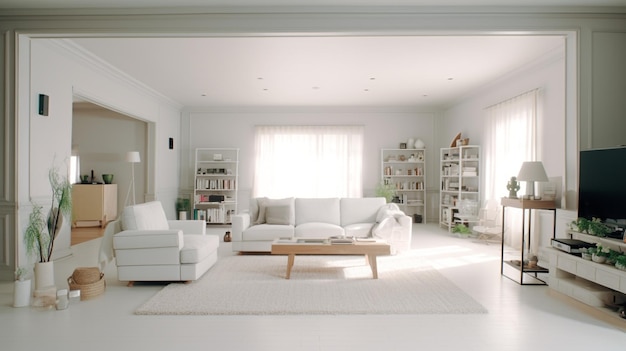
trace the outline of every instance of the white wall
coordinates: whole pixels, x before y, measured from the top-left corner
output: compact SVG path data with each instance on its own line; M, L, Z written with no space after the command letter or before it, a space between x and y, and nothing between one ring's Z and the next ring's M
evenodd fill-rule
M131 178L131 165L125 161L127 151L139 151L141 155L146 155L147 124L144 122L92 104L77 104L73 110L72 144L80 159L80 174L91 175L92 169L97 180L102 182L102 174L114 174L113 183L118 185L117 204L119 213L125 204L126 196L133 196L128 194ZM135 195L136 199L142 200L145 192L145 162L135 165ZM115 140L111 140L112 135L116 135Z
M471 138L470 143L483 144L484 108L539 87L542 103L538 108L538 122L540 153L538 157L544 164L548 177L564 179L566 166L565 162L566 158L565 139L566 135L565 84L565 57L563 48L506 77L475 93L466 100L445 111L440 126L440 140L445 144L459 131ZM534 252L538 252L538 247L549 246L552 235L553 212L546 211L534 216L536 222L533 230L535 241L533 246ZM521 237L521 227L509 229L507 237ZM565 201L557 200L557 207L565 206ZM501 184L504 189L507 184Z
M146 145L147 155L142 155L142 161L146 160L146 198L156 198L161 190L169 197L178 186L178 158L172 149L169 157L158 143L171 133L179 133L180 114L176 106L133 81L111 70L106 65L79 51L64 40L33 39L23 36L20 40L20 48L28 48L20 58L19 64L22 69L18 78L21 86L29 91L18 100L20 104L26 100L30 108L21 110L18 119L20 135L25 137L28 143L19 148L17 157L21 160L18 169L18 179L28 180L21 183L18 194L20 203L19 216L17 261L21 264L28 261L22 243L23 232L27 224L31 199L48 207L50 202L50 191L47 175L53 159L60 165L69 164L72 142L72 116L73 96L77 95L145 122L149 125ZM70 227L65 225L55 243L54 257L61 257L70 254ZM49 116L45 117L37 115L37 94L49 95ZM113 143L119 142L120 135L114 131L100 131ZM162 156L163 162L158 164L154 161L157 154ZM174 216L174 200L172 199L171 216Z
M373 196L376 185L381 179L380 148L398 148L401 142L405 142L410 138L420 138L426 143L427 153L427 166L430 171L436 164L434 147L435 142L434 123L435 114L427 112L423 113L401 111L347 108L326 108L278 109L270 109L215 111L189 111L184 114L183 122L187 147L182 165L182 187L191 192L193 176L193 152L196 147L227 147L240 149L239 184L240 210L247 209L247 204L252 192L254 165L254 125L363 125L365 131L363 172L364 196ZM427 187L435 187L436 180L429 171L427 181Z

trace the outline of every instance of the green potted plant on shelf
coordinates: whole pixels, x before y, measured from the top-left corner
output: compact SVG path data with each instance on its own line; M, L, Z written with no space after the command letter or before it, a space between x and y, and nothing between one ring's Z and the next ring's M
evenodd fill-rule
M626 254L622 254L617 257L616 256L616 261L615 266L617 269L624 270L626 271Z
M375 193L379 197L383 197L386 199L387 203L390 203L397 193L395 185L384 181L382 181L377 185Z
M72 191L71 185L67 178L59 175L58 169L53 167L49 171L48 176L52 192L52 197L51 206L47 216L48 217L44 217L42 205L33 204L33 209L30 215L27 227L24 236L24 241L27 254L38 257L35 266L35 286L38 288L54 285L54 272L53 263L51 259L55 240L59 234L65 217L71 215L72 207L71 195Z
M610 253L610 249L607 247L602 247L602 246L598 244L592 253L592 261L599 263L605 263L606 259L608 258Z

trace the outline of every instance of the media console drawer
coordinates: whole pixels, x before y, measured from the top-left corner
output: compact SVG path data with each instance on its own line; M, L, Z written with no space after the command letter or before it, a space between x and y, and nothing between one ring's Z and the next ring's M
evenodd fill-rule
M557 261L557 267L562 270L566 271L570 273L575 274L577 273L576 266L577 266L575 258L571 258L566 256L560 255L556 255Z

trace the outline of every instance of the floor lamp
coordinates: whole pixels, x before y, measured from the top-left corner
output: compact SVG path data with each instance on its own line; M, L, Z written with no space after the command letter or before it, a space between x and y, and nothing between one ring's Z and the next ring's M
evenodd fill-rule
M131 163L131 180L125 202L125 206L129 206L129 200L132 189L132 205L135 205L135 178L134 171L135 163L140 163L140 155L138 151L131 151L126 154L126 162Z

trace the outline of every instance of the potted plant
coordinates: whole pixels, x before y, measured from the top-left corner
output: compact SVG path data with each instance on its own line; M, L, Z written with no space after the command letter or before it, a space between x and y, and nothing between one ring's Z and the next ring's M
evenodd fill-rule
M52 192L52 199L50 209L46 218L44 218L43 207L37 204L33 204L33 209L29 217L28 225L25 232L24 239L26 250L29 255L36 255L37 259L35 266L35 284L36 288L41 288L54 285L54 270L51 258L54 246L54 242L59 233L63 223L64 216L70 216L72 211L71 190L71 185L67 178L60 176L57 168L52 168L49 172L48 176Z
M615 266L617 269L624 270L626 271L626 254L622 254L616 258L616 261Z
M396 195L396 188L393 184L384 181L380 182L376 188L376 196L383 197L386 199L387 203L390 203L392 200Z
M176 210L178 214L179 218L177 219L182 220L187 219L187 214L189 213L190 209L190 201L188 198L179 197L176 201Z
M14 294L13 307L22 307L30 305L31 287L30 270L24 267L20 267L15 271Z
M589 222L589 226L588 231L589 234L601 237L605 237L613 231L598 218L592 218L592 221Z
M595 248L584 248L584 247L580 249L581 254L581 258L582 258L585 260L591 260L592 258L592 254L595 250Z
M452 228L452 232L457 234L460 238L461 237L467 238L472 233L471 231L465 224L459 223L454 227Z
M592 261L599 263L604 263L608 257L610 252L610 249L606 247L602 247L601 245L597 245L592 254Z

